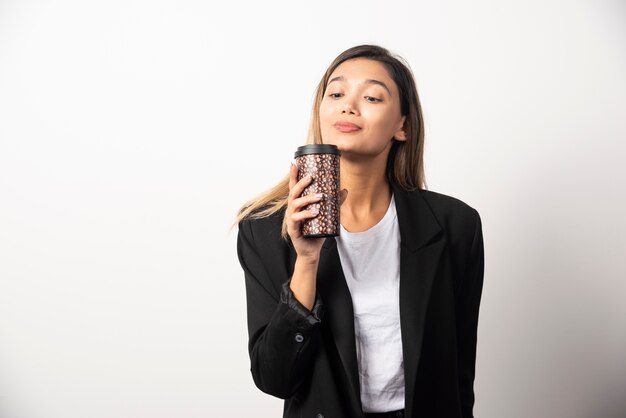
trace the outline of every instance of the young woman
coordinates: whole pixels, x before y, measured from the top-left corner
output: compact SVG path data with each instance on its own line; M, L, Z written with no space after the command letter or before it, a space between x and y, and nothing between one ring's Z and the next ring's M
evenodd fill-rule
M245 275L251 369L255 384L264 392L285 399L284 417L338 418L349 417L473 417L477 324L483 279L484 263L481 218L476 210L456 198L426 190L423 161L424 131L421 109L412 73L403 60L380 46L362 45L345 50L332 62L317 87L308 143L335 144L341 152L340 176L342 196L340 237L333 238L302 238L300 222L318 214L303 208L322 197L300 195L311 179L297 180L297 169L293 164L286 178L274 188L243 206L239 213L238 256Z

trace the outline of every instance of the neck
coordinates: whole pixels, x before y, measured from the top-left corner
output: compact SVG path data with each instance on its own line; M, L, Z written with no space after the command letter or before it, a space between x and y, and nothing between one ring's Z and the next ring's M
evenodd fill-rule
M341 214L342 224L350 231L347 226L351 225L353 230L360 230L367 227L381 219L388 209L391 197L391 189L386 176L386 158L379 158L375 160L356 161L348 157L341 161L340 169L341 189L348 189L348 197L341 207Z

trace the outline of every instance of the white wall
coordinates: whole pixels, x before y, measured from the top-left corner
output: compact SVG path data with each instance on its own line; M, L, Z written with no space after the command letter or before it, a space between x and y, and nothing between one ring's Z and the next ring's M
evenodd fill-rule
M286 174L294 149L304 141L315 85L334 56L356 43L379 43L406 57L414 70L427 123L427 178L430 189L457 197L480 210L484 229L486 269L479 333L476 416L484 418L622 418L626 410L626 281L626 170L623 162L626 149L626 3L618 0L444 1L240 2L117 0L97 2L74 0L1 0L0 9L0 414L1 418L279 417L283 403L256 390L249 374L243 276L235 252L236 229L227 229L239 205Z

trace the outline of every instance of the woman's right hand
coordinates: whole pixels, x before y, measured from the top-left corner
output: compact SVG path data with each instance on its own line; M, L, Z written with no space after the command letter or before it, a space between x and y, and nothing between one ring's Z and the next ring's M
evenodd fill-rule
M310 183L312 179L308 176L297 181L298 170L296 164L292 163L289 176L289 190L285 221L287 225L287 230L297 255L293 273L290 283L290 287L296 299L308 309L312 309L315 300L316 290L316 277L321 248L326 238L304 238L301 231L301 221L316 217L318 213L311 210L302 210L306 205L320 201L322 198L321 194L301 196L303 191ZM340 205L344 202L347 196L347 190L340 190Z
M314 194L305 196L301 196L303 191L312 181L311 177L304 177L299 181L297 180L298 170L297 166L292 162L289 175L289 192L285 216L285 220L287 225L287 230L298 257L301 261L317 262L325 238L304 238L301 231L301 224L304 220L313 218L319 214L314 210L303 210L304 207L312 203L319 202L322 198L322 194Z

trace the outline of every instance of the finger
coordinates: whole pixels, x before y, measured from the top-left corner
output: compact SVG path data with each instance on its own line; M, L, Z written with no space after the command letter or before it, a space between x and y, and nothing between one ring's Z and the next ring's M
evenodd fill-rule
M287 225L287 232L291 239L297 239L301 237L302 235L299 222L295 223L291 221L288 218Z
M344 189L340 191L340 205L342 205L345 201L346 200L348 195L348 190L346 189Z
M293 187L297 182L297 177L298 169L294 159L293 161L292 159L290 166L289 177L289 189L291 190Z
M293 239L297 239L302 237L301 221L295 220L293 218L294 213L290 213L285 216L287 228L288 235Z
M302 208L307 205L318 202L323 199L324 196L323 193L316 193L318 194L313 194L299 197L291 201L291 209L295 212L299 211Z
M311 176L307 174L305 177L304 177L293 186L290 191L289 196L290 199L295 199L299 197L307 186L309 185L312 180Z
M291 219L294 223L298 223L304 220L314 218L319 215L319 210L318 210L314 208L313 209L300 211L292 214L290 217Z

